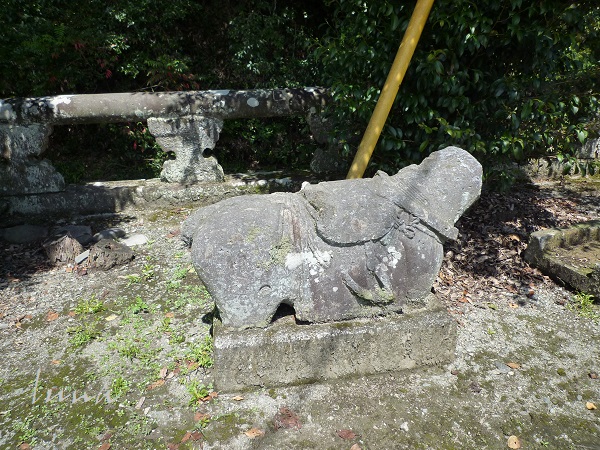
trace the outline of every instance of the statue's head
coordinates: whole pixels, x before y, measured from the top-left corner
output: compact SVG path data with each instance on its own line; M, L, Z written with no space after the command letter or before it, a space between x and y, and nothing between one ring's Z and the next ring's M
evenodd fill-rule
M446 239L455 239L458 232L454 225L460 216L478 199L482 183L482 168L478 161L466 151L456 147L448 147L429 156L419 165L413 165L403 168L395 175L389 176L383 172L378 172L374 178L377 193L386 198L402 208L418 217L425 224Z

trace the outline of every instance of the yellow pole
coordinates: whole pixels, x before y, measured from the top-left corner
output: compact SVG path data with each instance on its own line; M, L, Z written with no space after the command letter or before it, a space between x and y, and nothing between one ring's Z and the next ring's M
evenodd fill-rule
M434 0L418 0L392 66L364 135L347 176L347 179L362 177L378 140L394 101L426 22Z

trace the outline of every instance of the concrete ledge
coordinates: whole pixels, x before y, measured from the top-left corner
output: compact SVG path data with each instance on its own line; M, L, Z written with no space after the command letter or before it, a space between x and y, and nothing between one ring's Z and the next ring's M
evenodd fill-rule
M184 185L162 182L158 179L87 183L83 185L68 185L64 191L59 192L0 197L0 228L34 221L45 222L57 217L63 219L79 215L120 212L130 210L140 210L150 207L193 204L198 207L210 204L232 196L268 192L298 190L303 180L313 180L312 176L293 175L293 177L274 172L266 173L228 175L223 183L207 182L190 185Z
M567 229L549 229L537 231L531 235L525 255L525 261L552 277L568 284L575 289L596 296L600 296L600 221L591 221L582 223Z
M230 330L225 328L216 320L214 327L214 371L216 388L222 392L247 390L260 387L272 387L316 382L344 377L356 377L428 366L438 366L451 362L454 357L457 332L455 322L437 300L431 295L427 307L404 314L323 324L297 325L292 316L286 316L265 329Z

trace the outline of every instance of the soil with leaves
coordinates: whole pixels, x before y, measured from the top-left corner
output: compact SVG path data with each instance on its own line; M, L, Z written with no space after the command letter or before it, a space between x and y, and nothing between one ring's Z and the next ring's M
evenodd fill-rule
M136 258L129 264L104 271L81 267L50 267L40 246L0 243L0 353L0 448L181 449L265 449L508 448L597 448L600 431L600 328L598 307L589 296L578 295L527 265L522 258L530 233L544 227L561 227L600 217L600 183L582 180L521 186L506 194L484 192L478 203L458 222L459 239L445 245L445 259L434 289L458 323L456 359L449 366L307 385L225 394L213 390L211 324L214 304L192 269L189 251L179 239L179 226L194 206L75 219L73 223L90 225L95 232L111 225L148 236L149 243L134 248Z

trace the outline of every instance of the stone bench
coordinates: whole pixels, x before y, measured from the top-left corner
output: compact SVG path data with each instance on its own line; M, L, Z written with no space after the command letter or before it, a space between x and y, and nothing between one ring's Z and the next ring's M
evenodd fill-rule
M216 146L225 119L298 116L305 115L311 127L319 122L316 118L327 100L326 90L321 88L302 88L297 89L247 90L243 91L223 90L148 93L144 92L78 95L66 95L32 98L19 98L0 100L0 196L9 196L63 191L65 187L64 179L48 161L40 158L47 146L49 137L54 126L72 124L112 123L134 121L147 121L148 129L165 152L174 152L175 159L164 162L161 177L164 181L183 184L192 184L203 181L223 181L223 171L215 157L206 154Z

